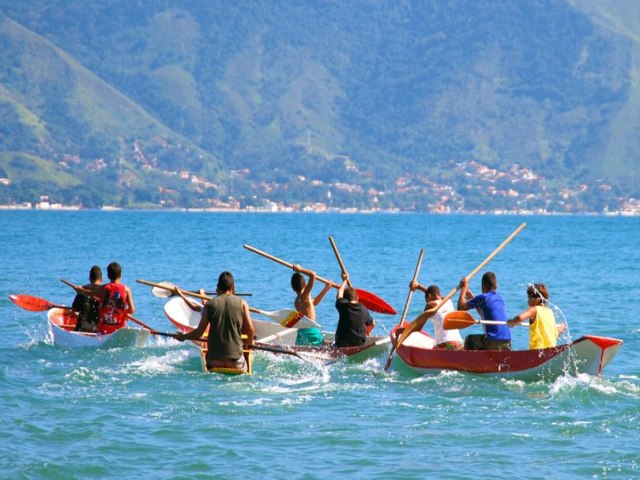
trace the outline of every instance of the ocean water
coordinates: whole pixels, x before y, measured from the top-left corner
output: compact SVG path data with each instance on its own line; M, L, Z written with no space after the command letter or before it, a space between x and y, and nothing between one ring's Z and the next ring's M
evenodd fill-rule
M273 214L157 212L70 212L0 211L0 339L0 466L1 478L305 478L640 478L640 324L635 304L640 295L640 218L573 216L535 217L497 216L442 216L407 214ZM341 273L327 238L333 235L354 284L382 296L401 313L421 247L426 249L419 282L438 285L448 293L523 221L528 226L486 267L496 272L510 316L526 309L526 284L540 281L548 284L552 301L568 321L572 338L590 334L620 338L626 343L601 376L565 376L551 382L525 382L450 372L420 377L381 371L387 355L358 364L342 363L328 366L262 353L255 354L254 376L230 377L201 373L197 351L189 344L154 337L147 347L138 349L66 349L50 344L45 313L23 311L7 300L10 293L38 295L54 303L70 304L74 294L59 278L83 284L93 263L103 266L115 260L123 265L123 280L132 288L139 318L159 330L173 331L162 311L163 302L135 280L170 281L188 289L213 289L220 271L233 271L238 291L251 292L250 305L266 310L291 308L290 270L243 249L246 243L317 271L322 276L338 280ZM318 320L327 330L336 328L333 292L318 306ZM400 317L376 315L378 334L390 331ZM514 328L514 349L528 346L528 331ZM423 296L414 294L409 321L423 309ZM471 289L479 294L481 273L471 281ZM463 333L479 333L476 326Z

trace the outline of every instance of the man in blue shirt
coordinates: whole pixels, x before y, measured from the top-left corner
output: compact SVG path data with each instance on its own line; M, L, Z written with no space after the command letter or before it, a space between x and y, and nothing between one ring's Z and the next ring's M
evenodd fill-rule
M486 333L466 335L464 350L511 350L510 328L505 323L508 319L503 298L496 292L497 286L496 275L492 272L486 272L482 278L482 294L474 297L468 287L468 278L463 278L460 282L460 295L458 301L458 310L464 311L476 308L483 320L492 320L505 321L504 325L495 325L483 324Z

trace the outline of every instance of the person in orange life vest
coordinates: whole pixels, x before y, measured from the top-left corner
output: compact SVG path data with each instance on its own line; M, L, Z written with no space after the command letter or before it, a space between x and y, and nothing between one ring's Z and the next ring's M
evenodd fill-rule
M116 262L111 262L107 268L107 275L110 281L108 284L98 286L94 290L99 296L101 303L99 314L98 333L105 334L111 333L125 326L128 315L135 313L135 307L133 297L130 288L121 282L122 272L121 266Z
M548 290L545 284L538 283L528 286L527 292L529 308L512 319L507 322L509 327L515 326L529 319L530 329L530 343L529 348L532 350L553 347L557 346L557 338L566 328L566 324L556 324L555 316L553 312L547 305L549 295Z

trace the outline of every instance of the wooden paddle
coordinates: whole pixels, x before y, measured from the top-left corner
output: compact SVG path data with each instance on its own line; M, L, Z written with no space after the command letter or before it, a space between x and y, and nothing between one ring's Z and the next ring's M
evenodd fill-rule
M374 294L365 290L360 289L356 289L356 291L361 303L365 305L368 309L378 313L395 315L397 313L394 308L381 298ZM268 253L246 244L245 243L244 248L255 253L287 267L293 270L293 264L285 261ZM332 281L316 275L316 280L329 285L335 288L339 288L339 285Z
M414 291L409 287L409 292L403 311L402 315L397 325L400 326L404 323L412 298ZM424 248L422 248L420 252L418 260L412 280L412 283L416 282L418 277L422 262L424 253Z
M145 285L152 286L152 294L159 298L169 298L177 295L177 285L170 282L165 281L157 283L151 282L144 280L138 279L137 282ZM239 296L252 296L252 293L234 293L234 295ZM214 296L218 294L215 292L211 292L208 291L204 292L205 295Z
M445 315L443 322L443 328L447 330L456 329L463 329L476 324L501 325L506 325L508 321L488 320L482 320L475 319L468 311L452 311ZM529 326L529 323L514 324L519 325Z
M458 285L433 308L426 311L421 314L408 325L398 338L396 342L392 347L384 369L386 372L391 364L392 358L395 352L400 346L413 332L421 330L429 317L440 309L448 300L452 298L459 289ZM471 273L466 276L466 280L470 280L474 276L492 260L527 224L523 222L511 235L474 269Z
M269 345L255 343L252 345L243 347L254 350L266 351L273 353L290 355L295 356L305 361L309 361L308 358L304 358L301 354L293 350L284 348L273 347ZM305 352L302 354L319 359L326 360L335 360L331 357L313 352ZM177 333L155 331L151 331L152 334L177 339ZM191 340L193 342L207 342L207 337Z
M54 304L43 298L25 294L11 294L8 298L19 307L29 311L39 312L49 310L53 308L71 309L71 307L62 305Z
M312 327L319 328L320 325L308 317L295 310L289 309L284 309L273 311L265 311L249 306L249 310L254 313L265 316L272 319L281 325L291 329L295 324L299 328L310 328ZM161 298L168 298L162 295L158 295L157 292L164 289L175 293L179 287L168 282L157 283L139 279L136 282L154 287L152 294ZM181 290L185 295L204 300L210 300L212 297L198 293L189 291Z

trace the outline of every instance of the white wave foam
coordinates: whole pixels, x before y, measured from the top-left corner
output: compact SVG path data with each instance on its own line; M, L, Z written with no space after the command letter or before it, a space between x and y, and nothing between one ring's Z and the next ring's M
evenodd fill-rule
M134 361L127 365L126 371L146 374L169 373L176 371L175 365L183 363L192 353L188 350L172 350L159 357L151 356L138 361Z

